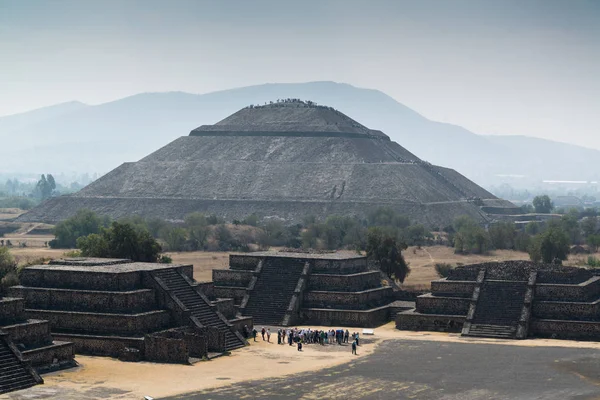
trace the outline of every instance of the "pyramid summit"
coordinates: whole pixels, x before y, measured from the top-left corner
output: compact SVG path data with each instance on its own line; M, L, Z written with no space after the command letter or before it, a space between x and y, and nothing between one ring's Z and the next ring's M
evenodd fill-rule
M197 136L227 135L236 136L277 136L281 135L286 136L349 137L358 137L371 136L390 139L380 131L372 130L366 127L333 108L319 105L313 102L294 99L288 99L260 106L249 106L213 125L204 125L192 131L190 135Z
M483 223L489 218L485 211L515 209L511 203L501 200L453 170L432 165L420 159L381 132L367 128L339 111L310 102L290 99L259 106L248 106L213 125L202 125L137 162L125 163L73 195L53 198L20 217L19 221L29 221L55 223L71 216L79 209L85 208L113 218L136 215L182 221L187 214L197 212L218 215L227 220L240 219L254 213L262 217L278 217L293 223L307 216L347 215L364 216L372 209L383 206L391 208L417 222L434 227L447 226L458 216L468 215Z

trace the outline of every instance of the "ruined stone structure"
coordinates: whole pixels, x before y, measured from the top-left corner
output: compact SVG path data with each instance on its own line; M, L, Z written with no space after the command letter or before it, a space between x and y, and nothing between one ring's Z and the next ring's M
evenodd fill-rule
M598 340L600 336L600 278L588 269L534 263L525 261L496 262L457 267L445 278L431 282L431 293L418 296L415 309L397 313L396 323L397 329L461 332L463 336L471 336L521 339L532 336L557 338Z
M75 366L73 348L73 344L61 341L54 341L51 335L48 321L39 319L28 319L25 312L23 298L0 298L0 394L15 390L23 389L44 382L38 373Z
M53 261L48 265L26 267L20 274L21 285L9 289L11 296L25 299L25 315L29 318L49 321L54 338L74 342L76 353L117 357L127 360L146 360L166 362L189 362L207 356L213 352L221 352L241 347L246 343L237 330L239 323L252 324L251 319L238 319L231 313L224 315L218 306L209 301L193 280L193 270L191 265L182 265L135 263L128 260L78 258Z
M205 285L205 290L215 299L232 299L238 315L251 315L256 324L289 326L301 323L309 324L358 326L373 327L389 321L390 305L395 301L392 287L382 282L380 271L369 271L365 256L344 256L336 253L320 254L278 252L258 252L248 254L230 255L230 268L226 270L213 270L213 283Z
M79 209L89 209L115 218L137 215L182 221L187 214L197 211L220 216L228 220L241 219L253 213L260 217L275 216L296 223L308 215L323 217L334 214L364 216L373 208L387 206L408 217L414 222L436 227L449 225L457 216L468 215L481 222L487 221L490 214L515 214L517 209L509 202L499 199L453 170L432 165L420 159L380 131L369 129L336 110L308 102L288 101L263 106L244 108L214 125L201 126L137 162L125 163L75 194L51 199L22 216L17 220L55 223L71 216Z

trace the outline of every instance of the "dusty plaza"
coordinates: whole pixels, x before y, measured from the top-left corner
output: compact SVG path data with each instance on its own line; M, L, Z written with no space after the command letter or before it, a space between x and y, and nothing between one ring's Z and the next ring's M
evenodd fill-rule
M268 252L230 254L228 268L212 269L212 281L196 282L191 265L138 263L116 259L67 258L25 268L20 281L0 303L3 308L3 340L21 362L2 356L3 370L10 372L14 391L0 395L4 399L141 399L145 396L158 399L236 399L240 398L293 399L600 399L599 375L600 343L595 341L599 323L596 311L600 278L587 269L511 261L474 264L455 268L448 277L431 281L431 292L416 296L416 301L406 300L407 293L369 266L365 257L346 253ZM311 332L352 332L352 340L336 343L333 335L324 341L312 340ZM288 341L277 334L280 328L296 336ZM25 377L28 370L38 382L27 383Z
M351 356L348 346L305 346L302 353L291 347L258 341L227 356L189 366L146 363L125 363L110 358L78 356L79 368L43 375L46 383L23 391L2 395L3 399L141 399L145 396L157 398L183 399L292 398L314 399L327 398L354 399L600 399L597 366L600 355L600 345L595 343L540 339L513 341L490 339L461 338L456 334L397 331L391 323L375 330L376 334L359 347L358 356Z

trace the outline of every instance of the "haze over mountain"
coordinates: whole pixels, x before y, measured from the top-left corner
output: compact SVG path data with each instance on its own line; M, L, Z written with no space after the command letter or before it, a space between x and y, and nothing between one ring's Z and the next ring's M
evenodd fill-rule
M265 84L199 95L181 92L145 93L94 106L72 102L0 118L0 142L10 145L0 146L0 171L7 173L107 172L124 162L136 161L178 137L188 135L191 130L203 124L213 124L248 104L260 104L285 98L299 98L334 107L364 125L381 130L417 156L435 164L455 169L477 183L488 187L501 181L500 175L516 175L524 177L514 182L526 184L543 180L599 180L600 151L567 144L523 136L489 136L479 135L461 127L429 120L380 91L360 88L345 84L330 82L312 82L295 84Z

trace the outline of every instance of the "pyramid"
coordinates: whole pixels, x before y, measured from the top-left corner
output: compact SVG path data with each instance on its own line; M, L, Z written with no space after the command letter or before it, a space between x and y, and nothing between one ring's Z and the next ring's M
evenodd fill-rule
M90 209L100 214L118 218L135 214L175 221L183 220L186 215L196 211L220 216L228 220L241 219L254 213L261 217L276 217L291 222L301 221L304 216L351 215L362 217L376 207L389 207L417 222L436 227L448 225L458 216L468 215L483 223L489 219L488 212L505 213L516 208L511 203L497 198L454 170L432 165L420 159L380 131L369 129L340 112L331 108L297 100L287 100L266 105L246 107L213 125L203 125L137 162L123 164L75 194L53 198L20 217L19 221L56 223L71 216L79 209Z

